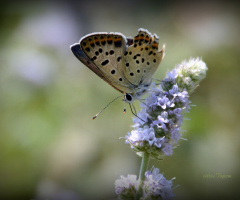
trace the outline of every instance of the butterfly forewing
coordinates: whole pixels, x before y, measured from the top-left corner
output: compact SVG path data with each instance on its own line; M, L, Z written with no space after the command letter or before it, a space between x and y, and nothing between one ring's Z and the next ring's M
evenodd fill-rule
M79 44L75 44L71 46L71 49L74 54L81 62L87 66L95 73L101 78L104 79L104 76L100 69L92 62L91 61L86 55L83 51Z
M81 47L86 55L94 65L98 67L101 72L106 78L106 79L110 81L112 86L116 88L123 93L132 93L132 85L126 78L122 69L125 62L123 58L124 53L126 50L126 41L125 37L121 34L113 34L99 33L97 34L91 34L83 38L80 42Z

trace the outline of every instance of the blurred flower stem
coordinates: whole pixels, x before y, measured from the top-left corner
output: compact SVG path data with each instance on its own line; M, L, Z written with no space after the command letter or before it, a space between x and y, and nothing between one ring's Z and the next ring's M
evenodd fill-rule
M145 179L145 172L147 171L150 158L150 154L146 152L144 152L142 156L141 167L140 166L139 177L139 184L135 199L136 200L140 199L143 195L143 186Z

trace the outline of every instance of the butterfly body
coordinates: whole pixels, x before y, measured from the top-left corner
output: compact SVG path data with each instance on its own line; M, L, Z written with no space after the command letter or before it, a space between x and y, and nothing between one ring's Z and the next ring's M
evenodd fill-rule
M80 39L80 42L71 46L71 49L75 56L85 65L101 78L118 91L124 94L124 98L126 102L130 103L139 98L147 91L151 84L153 75L157 69L164 55L164 48L158 51L158 38L155 34L153 35L144 29L138 29L138 35L133 38L126 38L122 33L109 33L101 32L89 34Z

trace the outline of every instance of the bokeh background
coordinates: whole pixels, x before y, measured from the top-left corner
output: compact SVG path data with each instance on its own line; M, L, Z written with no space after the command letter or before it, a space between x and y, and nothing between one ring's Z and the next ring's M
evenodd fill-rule
M195 1L114 0L108 1L81 0L77 1L1 1L0 13L0 199L35 200L66 200L115 199L114 182L120 175L139 174L140 159L121 138L131 131L132 115L129 108L123 115L123 103L120 99L109 106L95 121L90 120L97 112L119 94L82 64L75 58L69 48L71 44L78 42L81 37L92 32L120 32L127 36L135 36L139 27L145 28L160 37L160 44L166 44L166 55L154 78L163 79L167 72L183 60L199 56L207 63L208 68L207 77L200 85L191 97L192 103L196 105L186 116L183 129L188 131L183 135L188 141L182 140L172 156L166 158L162 161L152 161L151 165L158 166L168 180L176 176L174 182L176 199L233 199L239 195L240 163L240 122L240 77L240 12L239 5L230 1ZM222 174L226 178L219 178L216 174ZM135 101L135 106L139 109L139 103Z

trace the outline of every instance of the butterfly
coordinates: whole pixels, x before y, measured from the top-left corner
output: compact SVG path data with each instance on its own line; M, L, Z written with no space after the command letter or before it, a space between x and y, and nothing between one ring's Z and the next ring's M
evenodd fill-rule
M120 33L112 32L108 33L104 32L98 32L89 34L81 38L79 42L72 45L70 47L73 53L80 61L101 78L114 88L123 94L125 102L132 103L135 99L139 99L149 88L152 82L152 78L164 56L164 46L158 51L159 39L156 33L152 35L148 30L140 28L137 35L133 39L125 36Z

